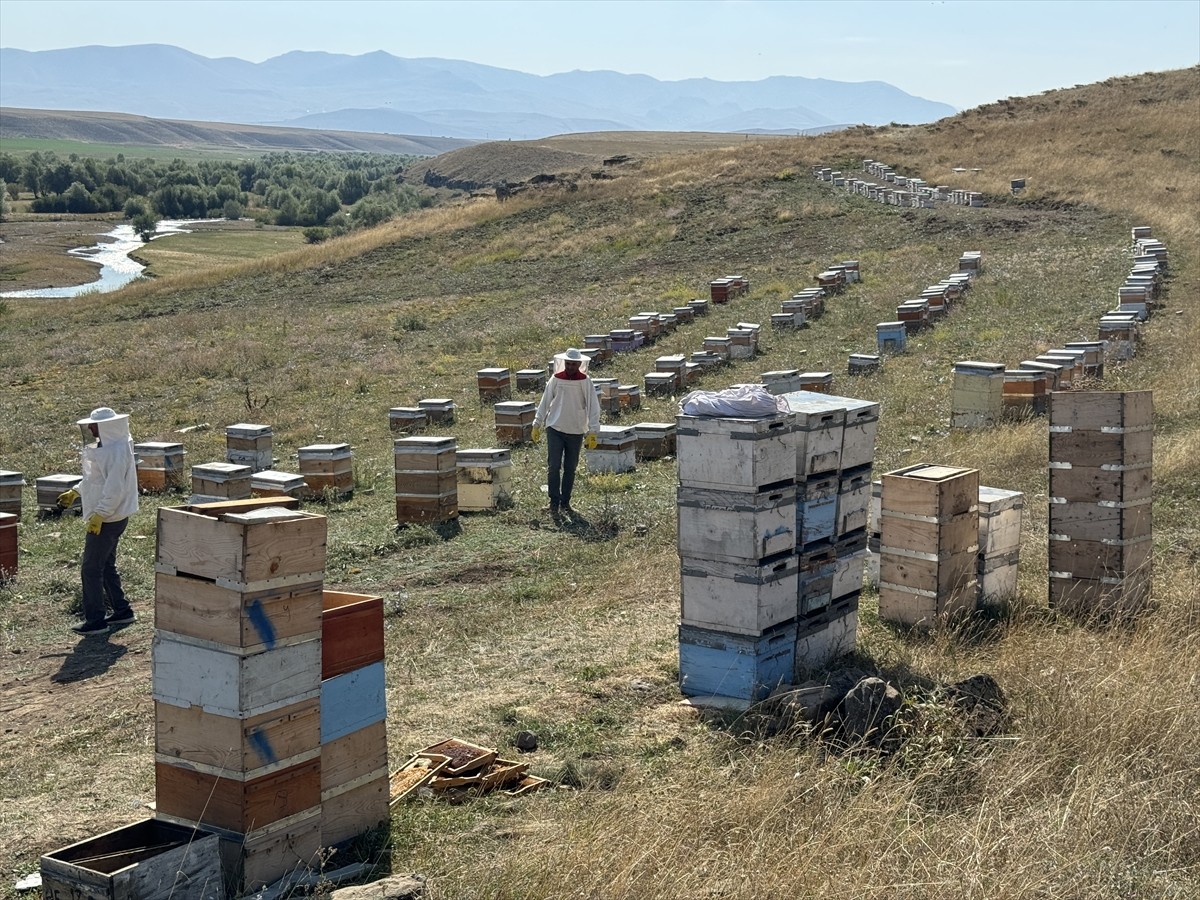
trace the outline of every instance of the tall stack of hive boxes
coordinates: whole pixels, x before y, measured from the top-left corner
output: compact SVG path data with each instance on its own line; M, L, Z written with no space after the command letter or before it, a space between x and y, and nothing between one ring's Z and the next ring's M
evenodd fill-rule
M180 824L201 826L220 835L229 880L248 889L274 881L296 866L309 864L322 845L321 756L322 593L326 550L326 518L282 507L256 507L253 503L205 509L182 507L159 509L156 566L156 629L153 652L153 692L156 714L156 817Z
M320 500L327 492L339 497L349 497L353 492L354 484L353 451L348 443L311 444L297 449L299 473L307 486L306 495Z
M883 620L911 627L930 629L940 617L974 609L977 602L977 560L979 529L978 501L979 485L978 470L926 464L921 464L889 472L882 477L879 594L879 616Z
M249 466L252 472L270 470L273 465L273 432L271 426L251 423L240 423L226 427L226 458L229 463Z
M955 428L976 428L993 426L1000 421L1004 406L1005 369L1004 364L974 361L959 361L953 366L953 385L951 425Z
M1152 538L1152 393L1141 392L1052 392L1050 406L1049 519L1049 599L1051 607L1090 618L1135 613L1149 600Z
M980 485L978 499L978 519L979 523L977 565L977 607L1009 601L1016 596L1024 496L1022 492Z
M458 518L458 502L457 441L453 436L412 436L394 441L396 519L398 524L419 524L438 525Z

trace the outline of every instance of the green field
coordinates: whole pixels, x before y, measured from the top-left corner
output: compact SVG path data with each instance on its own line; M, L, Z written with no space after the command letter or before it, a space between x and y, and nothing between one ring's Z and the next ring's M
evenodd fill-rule
M170 235L153 241L136 252L133 257L147 266L146 276L157 277L184 274L232 265L250 260L260 259L303 247L305 243L301 230L296 228L226 228L200 226L197 230L187 234Z
M268 150L256 151L245 149L218 148L208 149L189 147L140 146L136 145L95 143L68 140L16 137L0 138L0 153L24 155L36 152L53 152L62 157L69 157L72 153L84 158L109 159L123 154L127 159L144 158L163 160L183 159L189 161L214 160L235 160L254 159L273 151Z

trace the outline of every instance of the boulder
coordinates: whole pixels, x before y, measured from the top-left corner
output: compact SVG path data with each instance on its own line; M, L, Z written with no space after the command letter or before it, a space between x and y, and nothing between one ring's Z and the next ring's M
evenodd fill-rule
M903 700L901 693L896 687L877 677L869 677L861 680L845 695L841 705L843 734L849 739L862 741L877 746L882 744L892 724L892 718L901 708Z
M425 888L425 876L417 874L393 875L365 885L359 885L336 889L331 893L331 900L418 900L424 896Z

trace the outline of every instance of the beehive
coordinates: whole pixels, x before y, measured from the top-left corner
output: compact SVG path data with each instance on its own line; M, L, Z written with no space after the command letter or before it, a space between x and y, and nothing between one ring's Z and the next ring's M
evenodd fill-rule
M214 462L191 466L191 488L192 492L189 502L194 503L214 502L221 500L237 500L250 498L252 469L249 465L221 462Z
M708 299L698 299L694 298L687 301L687 306L692 309L696 317L708 315L710 305Z
M755 355L757 343L756 338L756 332L751 329L734 327L726 329L726 336L729 340L729 359L746 359L751 358Z
M706 336L703 342L703 350L710 353L714 354L723 360L730 360L732 351L732 340L727 336Z
M533 393L543 391L547 382L548 374L545 369L520 369L515 373L517 390L522 392ZM607 341L607 335L603 336Z
M854 376L870 375L878 372L881 366L881 359L879 355L863 354L851 354L848 359L847 371L849 375Z
M1048 396L1047 384L1048 374L1044 371L1023 369L1005 370L1002 393L1002 409L1006 416L1019 417L1026 415L1043 415L1047 412Z
M229 463L248 466L253 472L272 468L273 463L272 449L273 435L271 426L251 423L239 423L225 428L226 444L226 459Z
M437 436L412 436L394 441L396 514L398 523L438 524L458 517L456 442L455 437Z
M828 394L832 392L833 380L833 372L814 371L801 373L799 377L800 389L804 391Z
M976 602L976 562L978 538L978 470L923 464L886 473L882 478L879 613L882 620L928 629L942 616L972 609Z
M584 454L586 464L589 472L600 472L619 473L634 470L636 459L636 437L633 426L622 426L602 425L596 434L597 444L594 449L585 449Z
M680 378L675 372L663 371L647 372L644 377L644 388L647 396L671 396L677 393L680 387Z
M496 440L502 443L515 444L529 443L532 439L532 429L537 410L536 404L525 401L505 401L494 404Z
M835 473L840 469L846 418L846 407L841 398L810 390L780 394L790 410L790 425L785 438L793 456L795 477L798 482L815 475Z
M880 353L903 353L906 349L907 329L903 321L879 322L876 327L877 339L877 346Z
M510 450L501 448L458 450L456 454L458 505L460 511L468 512L504 509L512 504L513 472Z
M676 451L676 437L677 427L675 423L663 423L645 422L634 425L635 441L635 455L637 459L650 460L674 455Z
M974 428L991 426L999 422L1003 409L1003 392L1005 368L1003 364L972 361L961 361L954 364L951 421L952 428Z
M672 311L676 319L677 325L684 325L692 323L697 313L693 307L684 305L686 306L674 307Z
M793 553L786 551L756 562L731 562L685 556L681 560L681 623L693 627L746 635L758 636L776 626L790 622L796 615L798 560Z
M389 409L389 427L392 432L414 432L425 428L428 423L427 412L419 407L397 407Z
M677 547L680 557L738 563L756 563L770 556L796 550L796 488L792 483L787 484L754 492L710 489L681 484L677 490L678 527Z
M181 443L167 442L142 442L134 444L134 453L136 461L138 487L140 491L153 492L182 488L187 480L184 468L184 457L186 453Z
M979 529L977 567L978 605L983 605L1010 600L1016 593L1024 496L1021 492L985 486L979 486Z
M769 393L776 395L792 392L800 390L799 369L787 369L767 372L761 374L760 381Z
M725 418L679 415L676 419L677 454L680 482L685 485L732 491L756 492L769 486L794 483L797 461L789 435L792 429L791 418L782 415L750 419Z
M751 701L762 699L781 684L790 682L794 671L797 628L795 624L782 624L755 636L699 628L681 624L679 628L680 690L685 696L722 696Z
M36 477L35 482L36 496L39 516L56 515L64 512L68 513L81 514L82 509L81 501L77 500L66 510L58 506L57 500L58 496L67 491L75 488L82 480L82 475L62 473Z
M0 470L0 513L8 513L20 518L22 509L22 489L25 484L23 473L14 471Z
M490 367L478 370L476 375L478 392L482 403L493 403L509 400L511 396L511 371L504 367Z
M618 387L618 400L621 412L628 412L640 409L641 405L641 391L637 384L620 384Z
M0 582L16 578L18 571L18 551L17 528L19 516L6 512L0 512Z
M307 485L302 475L274 470L264 470L251 474L251 492L253 496L262 497L288 497L301 498L306 491Z
M329 491L340 497L346 497L354 492L353 452L349 444L344 443L311 444L298 449L298 470L307 485L307 495L319 498Z

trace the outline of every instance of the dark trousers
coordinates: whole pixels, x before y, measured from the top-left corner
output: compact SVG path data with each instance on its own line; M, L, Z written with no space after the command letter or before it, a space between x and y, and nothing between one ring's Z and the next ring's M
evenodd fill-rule
M585 435L564 433L548 427L546 431L548 458L548 489L550 505L552 510L570 505L576 471Z
M118 543L128 524L128 519L102 523L99 534L85 533L81 570L83 615L86 623L92 625L102 624L106 617L106 597L114 615L123 617L132 611L123 589L121 579L116 567L116 557Z

